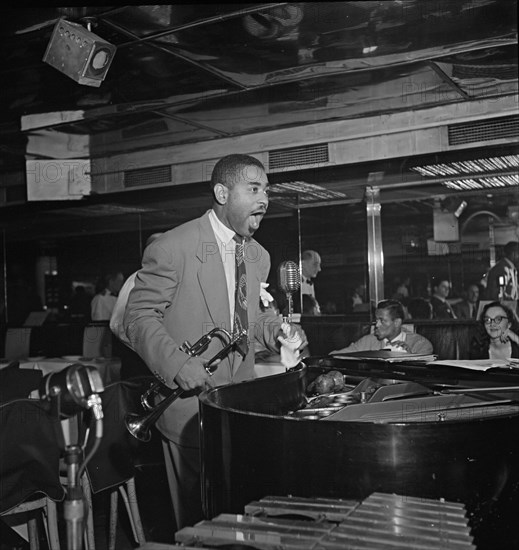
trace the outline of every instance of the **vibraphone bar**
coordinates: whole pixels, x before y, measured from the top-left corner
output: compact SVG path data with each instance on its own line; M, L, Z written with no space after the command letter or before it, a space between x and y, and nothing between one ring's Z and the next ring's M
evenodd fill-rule
M224 545L230 545L234 548L251 548L263 550L296 549L324 550L363 549L421 550L456 549L462 550L475 548L468 524L464 505L459 503L381 493L374 493L361 502L329 498L318 499L287 497L266 497L245 506L245 514L221 514L210 520L202 521L191 527L187 527L175 533L176 548L189 549L213 548Z

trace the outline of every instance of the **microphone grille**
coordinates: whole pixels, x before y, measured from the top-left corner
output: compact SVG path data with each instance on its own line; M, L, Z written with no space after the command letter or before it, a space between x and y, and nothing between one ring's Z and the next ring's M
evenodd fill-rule
M300 286L300 275L298 267L296 263L292 261L288 260L280 263L279 274L279 284L281 289L285 292L294 292L298 290Z

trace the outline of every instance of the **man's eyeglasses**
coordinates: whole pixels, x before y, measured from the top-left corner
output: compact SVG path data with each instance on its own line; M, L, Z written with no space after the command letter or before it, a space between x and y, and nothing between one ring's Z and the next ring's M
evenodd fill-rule
M506 317L502 316L496 316L495 318L485 317L483 319L484 324L489 325L493 323L498 324L504 319L506 319Z

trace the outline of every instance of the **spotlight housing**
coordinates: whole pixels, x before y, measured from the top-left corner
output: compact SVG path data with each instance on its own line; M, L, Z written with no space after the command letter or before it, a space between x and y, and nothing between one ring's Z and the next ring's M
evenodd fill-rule
M43 61L65 74L80 84L95 87L99 87L104 79L111 64L117 48L112 44L86 29L82 25L70 22L61 18L56 24L44 55Z

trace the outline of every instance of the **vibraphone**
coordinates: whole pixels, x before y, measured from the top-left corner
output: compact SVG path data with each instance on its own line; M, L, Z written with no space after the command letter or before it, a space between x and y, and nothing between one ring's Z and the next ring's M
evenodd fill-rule
M469 528L464 505L459 503L381 493L374 493L362 502L324 498L266 497L245 506L244 514L221 514L210 520L198 522L195 526L183 528L175 534L176 548L199 550L203 548L230 547L234 549L286 550L307 549L317 550L392 549L432 550L445 549L475 549Z

